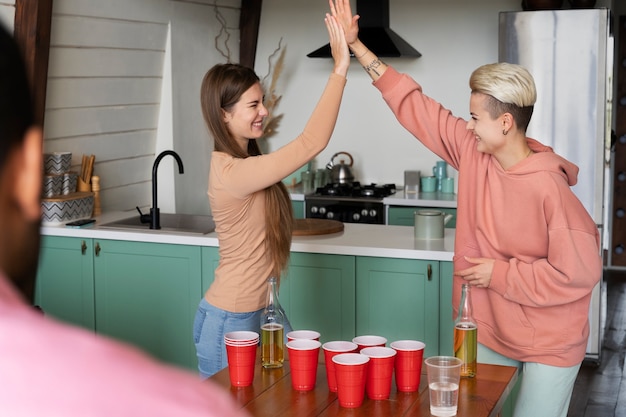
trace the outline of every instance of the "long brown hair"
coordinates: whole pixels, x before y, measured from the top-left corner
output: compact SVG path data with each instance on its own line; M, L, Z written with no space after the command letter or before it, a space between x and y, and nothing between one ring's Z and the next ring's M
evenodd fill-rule
M206 74L201 85L201 103L203 116L214 141L214 150L226 153L234 157L241 158L262 155L256 139L249 139L247 150L242 149L237 143L224 122L223 111L230 111L235 104L239 101L244 92L261 80L252 69L238 64L229 63L214 65ZM266 188L265 209L266 232L265 243L273 263L273 275L280 276L282 271L286 268L289 258L292 237L293 219L293 212L289 194L284 184L280 181Z

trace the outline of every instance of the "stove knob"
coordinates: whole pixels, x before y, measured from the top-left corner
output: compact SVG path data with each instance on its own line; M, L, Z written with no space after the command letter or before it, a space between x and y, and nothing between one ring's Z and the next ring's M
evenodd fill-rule
M359 222L359 221L361 217L362 216L358 213L353 213L352 218L354 222Z
M367 217L368 215L368 210L366 209L362 209L360 215L364 217Z
M312 206L310 210L312 214L316 214L318 211L318 207L316 206Z
M326 208L324 207L320 207L319 210L318 210L321 215L324 215L326 212Z
M369 212L369 215L373 218L375 218L377 215L377 211L375 209L371 209Z
M332 211L330 213L329 211L326 215L326 218L331 219L333 219L335 215L334 214Z

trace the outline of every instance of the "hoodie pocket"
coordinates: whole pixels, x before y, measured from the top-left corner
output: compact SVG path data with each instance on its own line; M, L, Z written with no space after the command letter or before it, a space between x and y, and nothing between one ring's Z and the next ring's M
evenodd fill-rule
M494 332L494 336L506 344L522 347L532 347L535 342L535 329L525 312L523 307L516 303L510 302L504 299L491 299L493 316Z

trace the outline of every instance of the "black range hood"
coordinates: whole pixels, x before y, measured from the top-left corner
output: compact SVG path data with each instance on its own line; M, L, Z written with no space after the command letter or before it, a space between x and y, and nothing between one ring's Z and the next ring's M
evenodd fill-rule
M359 37L366 46L379 57L419 57L422 55L398 35L389 27L389 0L357 0L357 12L360 16L359 23ZM332 58L330 44L326 44L320 48L306 55L312 58Z

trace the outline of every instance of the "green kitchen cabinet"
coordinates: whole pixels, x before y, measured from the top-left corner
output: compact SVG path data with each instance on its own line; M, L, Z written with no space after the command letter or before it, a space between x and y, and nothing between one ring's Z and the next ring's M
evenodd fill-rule
M449 262L441 261L440 266L439 301L440 305L439 318L440 316L439 344L439 354L450 356L454 354L453 344L454 320L452 307L453 266L453 262Z
M46 314L68 323L80 326L90 330L95 330L94 292L93 265L93 243L91 239L84 239L65 237L43 236L41 242L41 246L35 293L35 304L40 306Z
M219 260L219 247L201 247L202 265L202 297L204 295L214 280L215 274L215 269L217 268Z
M219 248L183 245L65 237L43 236L42 241L35 300L48 315L133 344L162 360L194 370L197 362L192 337L192 326L198 302L213 281L219 258ZM280 300L294 329L308 329L320 331L322 342L333 340L350 340L358 334L379 334L391 341L401 339L417 339L426 342L426 354L452 354L452 312L450 303L452 288L452 263L448 262L312 253L292 252L287 271L280 281Z
M294 218L298 219L302 219L305 218L305 214L304 201L296 201L292 200L292 206L293 210Z
M366 257L356 257L356 331L358 335L379 335L387 338L389 343L395 340L409 339L422 341L426 344L425 356L436 355L440 352L439 340L440 322L439 312L440 290L439 261Z
M201 296L201 248L194 246L94 239L44 236L42 242L36 289L35 303L43 308L46 314L137 346L163 361L191 369L197 369L195 349L191 335L194 316Z
M445 225L446 228L456 228L456 208L423 207L392 206L389 205L387 215L387 224L392 225L413 226L415 221L414 218L414 214L417 210L428 209L438 210L447 214L452 214L453 216Z
M198 367L192 335L193 322L201 294L201 247L179 245L108 240L95 240L95 294L96 332L129 342L144 349L159 359L191 369Z
M320 341L324 342L334 340L351 340L355 335L355 256L292 252L286 275L280 281L280 302L288 317L294 330L300 329L315 330L321 333Z

